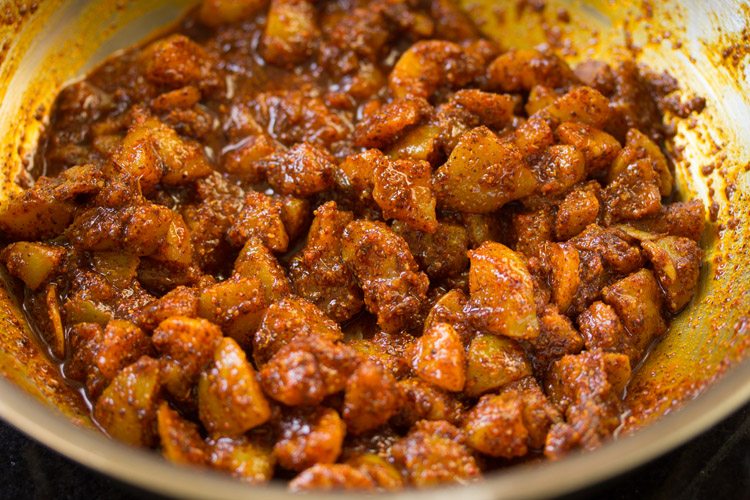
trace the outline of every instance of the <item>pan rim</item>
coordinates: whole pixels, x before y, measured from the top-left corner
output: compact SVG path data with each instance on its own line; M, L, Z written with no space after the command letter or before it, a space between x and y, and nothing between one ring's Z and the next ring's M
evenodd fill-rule
M483 481L467 485L443 487L421 491L409 490L390 495L389 498L449 498L459 492L476 499L515 498L537 498L570 493L606 480L670 451L726 417L750 400L750 359L735 366L694 399L685 403L679 408L631 435L617 439L593 451L573 454L559 461L517 466L486 476ZM108 438L102 433L76 425L59 412L52 410L4 378L0 377L0 418L30 437L72 460L99 472L125 482L157 493L184 498L204 498L223 499L244 498L256 491L270 500L296 497L279 482L264 486L250 486L217 472L173 465L151 450L137 449ZM315 493L305 498L327 498L340 495ZM347 498L372 498L372 495L346 493Z

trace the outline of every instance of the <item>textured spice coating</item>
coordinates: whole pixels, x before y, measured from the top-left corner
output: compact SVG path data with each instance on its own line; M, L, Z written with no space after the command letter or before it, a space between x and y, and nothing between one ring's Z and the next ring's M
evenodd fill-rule
M541 85L552 88L562 88L576 81L574 74L565 62L554 54L545 54L535 50L511 50L497 57L488 67L488 79L492 86L507 92L516 92L522 90L530 91L534 86Z
M535 382L520 382L506 387L500 394L483 396L472 410L467 414L463 428L467 436L468 445L489 456L509 458L527 455L529 448L541 448L544 444L550 424L560 421L560 416L554 406L548 402L541 390Z
M411 432L393 446L393 456L395 463L403 469L406 476L415 487L422 488L444 483L458 482L462 483L476 479L480 476L480 469L465 443L461 431L445 421L420 421L413 427Z
M100 373L107 379L112 379L121 370L144 355L150 354L151 348L151 342L141 329L131 323L121 320L110 320L104 330L96 361Z
M397 411L401 400L401 395L395 378L377 363L363 362L353 373L347 382L342 415L347 426L347 431L353 434L358 434L375 429L386 423Z
M492 333L517 338L533 339L539 334L539 328L534 299L534 285L528 270L520 255L504 245L494 242L488 242L469 253L471 262L470 266L469 285L471 297L464 310L471 322L477 327Z
M323 399L344 389L349 378L356 368L359 361L356 351L345 345L335 343L325 338L310 336L303 336L294 339L278 351L263 367L260 372L261 382L265 393L274 399L288 406L309 406L321 403Z
M374 180L373 185L373 199L380 208L385 219L396 219L402 221L411 228L433 234L437 228L437 221L435 213L435 197L431 187L431 167L426 161L396 160L377 165L373 171Z
M434 40L430 40L416 43L401 55L389 76L389 87L396 98L409 95L418 97L429 98L441 87L460 88L480 76L484 62L474 54L466 50L459 45L451 42Z
M294 297L288 297L271 305L265 313L259 328L253 338L253 356L257 366L261 366L268 362L280 349L298 337L312 337L325 340L335 341L343 339L343 335L337 323L325 316L321 311L308 301Z
M427 276L420 271L406 242L383 223L359 220L351 223L345 229L342 239L342 258L355 275L363 291L365 303L368 310L377 316L380 327L391 333L414 326L426 297L426 293L429 283Z
M394 221L390 227L407 242L414 257L427 275L432 279L439 279L458 275L465 269L468 262L467 252L469 245L469 237L466 230L462 225L449 223L439 223L433 233L425 232L410 228L407 224L400 221Z
M555 363L550 374L548 393L565 414L566 422L555 424L547 436L545 454L551 458L557 458L573 447L580 446L586 449L591 449L599 445L612 434L620 423L618 415L621 410L621 394L630 375L630 364L626 355L593 351L565 356Z
M536 186L536 182L530 170L525 164L518 149L514 145L503 142L489 129L483 126L462 134L446 163L439 168L434 177L434 184L438 200L440 206L469 213L486 213L495 211L510 201L531 194Z
M197 388L199 417L206 429L215 436L238 436L252 428L264 423L271 417L271 410L257 380L255 371L247 360L244 352L232 338L225 338L220 341L213 354L213 362L201 375Z
M221 437L217 439L209 439L207 443L210 454L210 463L212 467L224 471L241 480L253 484L261 484L269 482L273 477L276 464L276 459L273 454L272 440L269 429L260 427L245 435L238 437Z
M466 365L463 345L459 336L453 327L446 323L437 323L429 328L415 343L413 350L412 368L417 375L424 380L446 390L455 392L463 390L466 378Z
M204 465L208 459L208 448L201 437L196 424L183 418L165 402L161 402L157 411L157 428L162 448L162 454L169 460L177 464Z
M591 449L615 437L630 374L698 290L706 212L699 200L678 202L667 140L674 127L663 120L665 79L632 62L585 61L574 70L554 50L509 49L486 39L455 0L205 0L171 33L115 55L87 77L61 90L40 141L32 171L45 173L0 205L1 261L23 290L24 308L66 376L84 389L99 427L117 440L157 449L170 461L224 472L252 485L288 477L290 489L387 491L468 481L518 462L560 458L572 450Z
M374 488L374 483L365 473L347 464L318 464L306 469L289 483L289 488L293 491L322 490L323 491L330 490L370 490Z
M144 356L122 370L103 391L94 408L94 416L106 432L112 437L129 444L137 446L152 446L155 440L154 424L156 419L157 399L160 387L158 362L149 356Z
M290 276L296 293L312 302L337 322L343 322L352 318L363 307L362 294L351 271L344 263L341 256L341 237L346 226L354 219L350 212L339 210L335 202L328 202L317 209L309 231L306 245L290 264Z
M152 339L155 349L163 355L161 372L166 389L179 400L187 400L201 372L213 360L214 352L222 338L221 330L215 325L203 319L196 319L184 316L173 316L161 322L153 332Z
M345 432L345 425L335 410L324 407L320 407L310 410L301 410L290 412L282 418L278 425L280 437L274 447L274 452L281 466L293 470L303 470L318 464L329 464L335 462L341 452L341 448Z

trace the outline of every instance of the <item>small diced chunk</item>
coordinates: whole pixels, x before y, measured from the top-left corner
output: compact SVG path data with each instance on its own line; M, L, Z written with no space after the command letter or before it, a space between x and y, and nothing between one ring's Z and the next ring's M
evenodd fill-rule
M605 128L610 118L611 113L608 99L596 90L582 85L573 89L557 99L550 105L540 111L538 115L544 118L549 119L556 123L560 123L569 121L578 122L600 129Z
M569 243L552 243L546 245L546 251L550 267L550 285L552 293L552 298L560 311L566 312L573 304L581 284L580 273L580 253L574 246Z
M91 262L93 270L104 277L114 286L121 289L128 288L133 282L137 275L137 269L140 263L139 257L115 251L110 252L96 252L91 257Z
M536 384L524 380L523 383L510 385L498 395L486 395L481 398L476 406L467 414L463 427L469 446L484 454L495 457L511 458L525 456L531 448L539 448L544 444L548 430L551 424L560 417Z
M209 286L202 291L198 303L198 315L220 326L226 334L232 337L243 345L249 345L255 332L260 324L263 314L269 305L265 297L264 289L260 281L256 278L233 277L223 281Z
M86 209L79 214L67 231L68 240L76 247L82 250L93 251L126 250L131 254L139 256L150 256L161 250L168 236L172 221L179 216L166 207L150 203L140 204L115 209L102 207Z
M553 240L554 213L548 206L543 206L539 208L531 211L518 211L512 214L511 219L512 228L515 239L515 250L528 258L535 257L537 258L542 257L546 244Z
M514 142L524 159L531 161L546 150L546 149L554 144L555 138L552 129L547 121L535 115L519 125L513 133Z
M291 293L291 285L283 268L267 247L257 238L251 237L246 243L235 261L234 270L234 275L240 277L255 278L259 280L262 286L266 299L269 303L274 302Z
M97 354L102 341L103 329L101 325L94 323L77 323L70 328L68 334L68 340L70 348L70 358L65 364L65 374L72 379L83 383L89 397L96 399L109 381L100 373L96 363Z
M333 342L325 338L313 336L302 336L294 339L278 351L261 369L260 373L262 386L268 396L288 406L308 406L320 404L324 398L342 391L346 385L347 381L359 364L359 356L351 347Z
M160 385L159 364L155 359L143 355L139 360L123 369L112 381L96 402L93 413L99 425L106 431L109 436L125 443L137 446L149 447L154 444L156 415Z
M539 192L543 195L549 196L563 194L570 188L585 178L585 160L583 155L576 147L565 145L553 145L548 148L539 160L531 166L537 178Z
M462 135L458 143L445 164L438 169L434 176L433 182L439 205L446 208L473 213L486 213L495 211L508 202L531 194L536 186L536 181L530 169L525 164L518 149L511 144L500 140L492 131L482 126L469 131Z
M465 313L465 309L468 299L463 291L459 289L453 289L441 296L434 304L430 310L423 324L423 331L426 331L433 326L439 323L448 323L456 329L465 341L475 333L467 323L467 318Z
M344 231L342 241L342 258L355 275L362 288L367 309L378 317L378 324L387 332L393 333L416 324L423 303L426 299L426 293L429 283L427 276L419 270L406 242L382 223L363 220L358 220L349 224Z
M345 425L335 410L321 406L313 409L303 409L286 412L279 424L279 437L274 447L274 452L281 466L290 470L301 471L317 464L329 464L334 463L340 454L345 433Z
M81 165L68 168L53 178L44 176L37 179L33 187L27 190L11 192L5 197L0 205L0 226L5 240L36 240L52 238L58 235L68 226L74 215L74 205L70 202L80 195L96 195L105 185L104 176L99 168L93 165Z
M152 255L148 256L152 259L167 266L171 265L179 269L183 269L191 265L193 261L193 251L190 232L185 222L179 214L175 214L169 222L167 226L167 231L162 242Z
M316 18L315 6L311 0L271 0L271 5L269 9L261 42L260 51L266 61L279 66L291 66L300 62L313 54L319 34Z
M645 241L641 244L645 254L652 264L661 288L665 293L667 307L671 313L677 313L691 300L698 286L698 282L703 253L695 241L682 237L668 236L650 241Z
M403 159L409 159L419 161L426 161L433 165L441 158L440 143L442 130L436 125L428 123L425 124L416 126L408 131L389 148L388 156L394 160Z
M502 335L514 338L532 339L538 335L539 331L534 294L534 284L527 267L520 255L502 244L495 242L487 242L477 249L469 252L470 262L469 286L471 298L465 309L468 318L476 327L497 335Z
M203 146L199 143L179 136L174 129L154 119L150 119L145 122L134 127L123 142L123 148L127 147L128 138L132 133L136 136L132 139L136 142L144 140L147 148L150 144L154 149L164 169L160 179L161 183L167 186L173 186L186 184L207 176L213 172L213 168L206 157Z
M647 269L643 269L618 281L602 290L603 301L612 306L616 311L623 324L631 336L631 343L635 349L636 357L640 358L654 339L664 334L667 328L662 312L663 299L661 290L653 272Z
M63 200L44 196L38 189L33 188L11 196L4 200L0 209L0 227L6 239L15 240L31 240L42 239L56 236L63 232L73 219L74 213L73 205Z
M66 253L64 248L39 243L27 242L17 242L7 246L0 255L0 259L4 263L10 274L22 280L27 287L33 290L37 289L41 284L53 275L61 265Z
M603 131L586 124L578 122L565 122L556 128L555 133L562 144L572 145L583 153L586 163L586 173L591 174L597 174L607 170L620 152L622 148L617 139Z
M548 305L539 316L540 324L540 335L529 343L533 346L534 367L544 374L553 361L567 354L578 354L584 347L584 341L581 335L573 326L569 318L559 312L555 306Z
M375 485L371 478L358 469L347 464L315 464L302 472L289 483L290 490L295 492L316 491L356 490L363 491L373 490Z
M586 349L590 351L599 350L609 352L617 352L629 355L631 359L631 364L635 364L637 360L634 356L634 347L629 344L630 337L624 327L614 308L600 301L596 301L578 316L577 321Z
M304 198L329 189L333 184L333 171L335 167L334 160L328 152L319 146L304 142L295 145L288 150L273 156L267 160L267 179L270 186L279 193L287 195L292 195Z
M287 147L291 147L298 143L305 142L329 149L351 135L351 122L345 115L330 108L323 99L303 88L291 90L270 90L263 92L258 92L250 103L256 121L255 125L259 125L261 133L267 133L276 141ZM309 0L281 0L280 3L309 3Z
M438 224L435 211L436 200L431 188L431 176L432 170L430 164L425 161L401 160L394 160L375 167L374 176L373 199L381 209L385 219L396 219L404 222L409 226L414 229L430 233L434 233L437 229Z
M291 296L271 305L264 314L261 324L253 339L253 356L257 365L261 366L267 362L283 347L297 337L309 336L334 341L343 340L343 335L338 325L326 316L322 311L306 300Z
M400 424L410 427L421 420L430 420L435 421L444 420L457 425L463 417L463 407L456 396L418 378L406 378L398 382L401 395L401 406L395 420Z
M498 94L489 92L485 92L477 89L462 89L451 96L450 100L468 111L479 118L480 123L494 129L501 129L512 121L515 108L518 102L516 97L506 94Z
M430 278L436 279L456 276L466 269L468 262L467 252L469 245L467 230L461 225L444 222L438 223L436 231L432 234L410 228L407 224L400 221L394 221L392 225L393 231L405 239L410 249L420 266Z
M565 197L558 207L555 223L555 233L558 240L567 240L578 234L582 231L590 224L596 223L599 217L601 206L600 200L601 190L598 183L592 181L581 186L577 186L569 193Z
M140 328L130 322L121 320L110 320L106 326L96 360L97 365L101 374L108 379L114 378L120 370L139 359L141 356L149 354L151 350L151 341Z
M267 429L261 428L239 437L223 437L212 440L210 449L211 453L211 465L217 469L222 470L243 481L254 485L268 483L273 477L276 460L273 454L272 442Z
M362 309L362 294L351 271L344 263L341 256L342 236L345 228L353 219L351 212L339 210L335 202L328 202L318 208L308 234L307 242L304 248L291 262L289 272L296 293L312 302L334 320L340 322L348 321Z
M396 63L389 77L389 87L392 93L397 97L413 96L428 99L438 90L443 87L454 88L464 86L479 76L483 70L482 61L457 44L447 41L431 40L417 42L404 52Z
M620 423L621 401L623 391L630 377L630 362L626 355L597 351L565 356L554 363L548 377L548 395L564 412L566 422L557 424L550 429L544 454L550 458L558 458L569 450L578 447L589 450L597 447L610 437Z
M260 133L262 134L252 135L244 138L237 144L236 148L226 152L223 156L221 166L223 171L238 176L250 183L259 183L265 180L269 164L267 162L277 150L277 145L269 135Z
M706 220L706 212L702 201L696 199L686 202L677 202L662 206L658 214L636 221L629 222L637 228L654 233L664 233L674 236L686 237L700 243L705 228Z
M640 248L631 238L621 231L615 228L605 228L594 224L589 226L568 242L580 251L595 252L601 256L604 264L614 272L620 274L629 274L643 267L644 261Z
M520 50L511 50L497 57L489 66L487 74L490 85L505 92L530 91L534 86L541 85L552 88L564 87L575 81L575 77L572 71L565 62L554 54L547 54L534 50L518 49Z
M626 167L604 190L605 221L610 222L638 219L659 213L661 206L661 198L658 178L649 160L640 159Z
M395 376L401 376L405 374L409 371L407 360L394 351L399 350L399 345L390 345L400 341L398 336L380 332L378 335L380 341L376 342L371 339L359 338L349 339L346 344L354 349L360 356L363 360L367 360L377 364L389 373Z
M271 250L275 252L285 252L288 246L289 238L281 216L282 210L280 202L272 197L260 192L250 191L245 196L242 209L227 231L227 240L233 245L238 247L242 246L253 236L258 238Z
M198 298L196 292L191 288L180 286L175 288L163 296L150 302L133 312L130 317L131 321L143 329L150 331L157 327L161 322L173 316L194 317L198 315Z
M157 411L157 429L163 456L173 463L188 465L205 465L208 460L208 451L196 424L182 417L165 402L161 402Z
M310 202L306 199L288 195L279 197L281 204L281 218L287 233L290 241L295 241L301 236L309 226L312 214Z
M187 37L180 34L174 34L159 40L146 47L142 53L145 76L151 82L173 88L179 88L193 83L204 84L216 78L214 74L211 61L204 48Z
M398 410L400 403L400 392L395 379L391 374L378 364L373 362L363 362L353 373L347 382L342 415L346 424L347 431L353 434L360 434L374 429L386 423Z
M481 478L481 471L465 442L465 438L460 430L445 421L421 421L412 427L408 435L396 443L392 449L392 455L396 464L404 469L410 483L419 488L423 488L450 483L463 483Z
M179 400L187 400L201 372L213 359L215 350L222 338L222 333L219 327L204 319L189 318L182 316L173 316L159 323L152 336L152 340L155 347L163 356L162 361L162 373L164 386L171 394Z
M531 375L531 366L524 351L517 342L511 339L490 334L478 334L470 343L467 354L467 369L465 393L472 398L488 392L496 390L510 383Z
M625 146L617 156L611 166L609 173L609 179L612 180L622 171L635 161L642 159L648 160L657 176L658 180L659 189L662 196L669 196L672 191L674 182L673 177L666 159L659 146L648 137L637 129L633 128L627 131Z
M415 373L422 379L446 390L455 392L463 390L466 379L466 362L463 344L459 335L451 325L446 323L437 323L429 328L415 343L412 361L412 367Z
M416 125L431 112L432 108L426 100L421 98L407 97L394 100L367 116L358 123L354 131L354 145L359 147L376 148L383 149L400 137L410 128Z
M400 471L384 457L375 453L370 452L359 454L347 460L347 464L352 466L367 476L375 485L377 490L394 492L400 490L404 487L404 479Z
M335 172L335 179L337 188L356 200L364 202L371 201L374 184L374 171L376 167L387 164L388 159L379 149L369 149L359 153L348 155L339 165Z
M200 420L211 434L222 436L237 436L266 422L271 417L271 410L256 378L256 372L247 360L244 352L232 338L223 338L214 352L212 364L201 375L198 387L198 406Z

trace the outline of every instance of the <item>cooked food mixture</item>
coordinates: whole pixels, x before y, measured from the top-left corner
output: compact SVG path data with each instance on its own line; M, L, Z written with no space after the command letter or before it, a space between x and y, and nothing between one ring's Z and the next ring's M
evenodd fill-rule
M170 461L221 470L254 484L284 478L294 490L346 488L383 491L476 480L486 472L525 460L556 459L575 449L593 449L611 438L620 424L624 391L634 369L694 294L700 270L704 209L698 201L674 202L672 165L662 150L670 132L663 119L665 96L677 89L674 81L625 60L610 63L589 61L572 68L553 53L505 49L486 39L452 0L207 0L170 35L112 57L88 77L61 90L35 160L36 181L0 210L0 228L7 245L0 256L9 273L24 282L24 308L69 380L79 383L103 432L126 443L158 449Z

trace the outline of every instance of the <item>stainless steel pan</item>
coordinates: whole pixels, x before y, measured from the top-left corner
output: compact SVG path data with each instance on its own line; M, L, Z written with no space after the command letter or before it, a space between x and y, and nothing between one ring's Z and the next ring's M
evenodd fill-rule
M626 402L630 413L619 439L591 453L575 455L555 463L521 466L488 476L483 482L466 486L459 494L472 498L535 497L564 493L600 481L644 462L691 438L750 400L750 252L750 70L748 65L750 8L739 1L672 0L663 2L550 1L541 15L515 1L464 0L469 13L482 22L483 29L506 47L557 43L559 32L574 40L579 52L567 54L573 60L594 56L611 59L635 53L639 60L658 70L669 70L689 93L706 97L707 109L696 118L680 122L672 149L680 192L703 199L713 216L703 243L707 255L698 295L642 366L629 387ZM139 41L178 18L191 2L184 0L89 2L81 0L0 1L0 202L18 186L14 182L33 153L33 146L56 91L65 82L80 75L111 52ZM281 484L254 489L217 474L172 466L153 453L134 449L109 440L95 430L76 394L62 381L41 347L35 343L4 277L0 288L0 416L39 441L92 468L152 490L181 497L236 498L258 495L270 499L290 497ZM420 492L405 492L396 496L446 498L457 494L456 487ZM559 22L561 7L568 12L571 22Z

